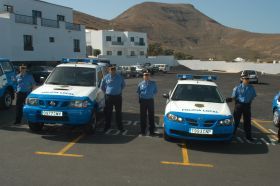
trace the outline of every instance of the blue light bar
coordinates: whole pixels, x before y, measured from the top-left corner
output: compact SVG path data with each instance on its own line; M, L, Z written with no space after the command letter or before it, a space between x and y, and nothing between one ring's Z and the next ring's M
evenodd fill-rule
M62 63L69 63L74 62L79 63L77 62L92 63L96 64L98 63L98 59L84 58L78 59L80 58L62 58Z
M209 81L213 81L217 80L217 76L213 75L200 75L184 74L177 74L177 79L184 80L202 80Z

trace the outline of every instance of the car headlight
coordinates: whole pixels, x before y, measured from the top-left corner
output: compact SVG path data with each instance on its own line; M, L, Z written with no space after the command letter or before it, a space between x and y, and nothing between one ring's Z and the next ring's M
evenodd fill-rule
M227 119L221 120L219 122L219 126L220 125L228 126L233 124L233 119L231 118Z
M172 121L175 121L181 123L183 122L183 118L175 115L173 114L169 114L171 113L167 114L167 118Z
M74 100L76 101L72 101L69 103L69 107L76 108L84 108L88 107L88 101L84 100Z
M39 103L39 99L37 98L27 98L26 100L26 104L32 106L37 106Z

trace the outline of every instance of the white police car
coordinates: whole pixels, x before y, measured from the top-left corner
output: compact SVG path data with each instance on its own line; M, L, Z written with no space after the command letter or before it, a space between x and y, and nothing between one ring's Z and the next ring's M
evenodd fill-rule
M58 65L50 74L42 86L38 87L37 89L30 93L26 100L26 103L24 107L24 116L27 118L29 126L32 131L39 131L43 128L44 124L54 124L58 123L75 126L80 125L85 126L85 132L92 133L96 130L97 116L99 112L103 111L105 104L104 94L100 88L100 84L103 77L102 67L94 63L89 59L63 59L66 63Z
M16 89L16 80L15 75L16 77L15 71L12 64L11 63L8 59L0 58L0 106L5 108L9 108L12 104L12 102L14 98L14 93Z
M212 82L212 80L216 80L216 76L199 76L184 74L182 75L177 75L178 81L173 91L168 94L163 95L167 100L167 104L165 109L164 122L164 135L165 139L173 138L220 141L229 141L232 139L234 128L234 124L232 115L228 106L217 87L216 83Z

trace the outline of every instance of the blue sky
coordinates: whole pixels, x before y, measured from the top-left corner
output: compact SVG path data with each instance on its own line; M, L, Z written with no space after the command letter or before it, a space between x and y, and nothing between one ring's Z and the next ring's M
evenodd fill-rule
M280 0L149 0L154 2L173 3L179 3L192 4L200 11L211 18L226 26L245 30L253 32L264 33L276 33L280 34ZM65 6L70 7L76 10L101 18L110 20L117 16L129 8L136 4L142 3L146 1L143 0L43 0L45 1Z

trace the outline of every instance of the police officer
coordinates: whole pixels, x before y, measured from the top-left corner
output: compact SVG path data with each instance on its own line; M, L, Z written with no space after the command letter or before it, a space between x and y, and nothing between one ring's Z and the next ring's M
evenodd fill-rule
M25 102L25 100L28 95L32 90L35 86L35 82L33 76L30 74L26 73L26 71L27 67L23 65L19 67L19 73L16 77L17 85L16 96L17 94L16 105L16 119L14 123L15 124L20 124L22 119L23 106Z
M116 117L116 122L119 130L123 131L122 118L122 90L123 90L125 86L125 82L122 76L121 75L116 73L116 67L114 66L110 66L109 68L109 72L103 79L101 83L101 88L105 93L105 125L104 132L106 132L111 126L111 122L113 107L115 107Z
M141 135L146 135L146 130L147 114L148 112L149 123L149 127L150 135L153 136L154 134L155 127L154 118L154 97L157 93L157 86L155 81L150 80L150 74L149 72L145 72L144 74L143 72L143 81L138 84L137 92L139 96L140 110L141 133Z
M232 97L235 101L234 116L235 124L235 128L234 133L235 133L240 122L241 116L243 113L243 117L244 129L246 134L246 138L251 141L253 140L252 136L251 135L251 104L253 100L256 96L256 92L253 86L249 84L249 76L246 72L241 74L241 79L242 83L241 83L233 89Z

